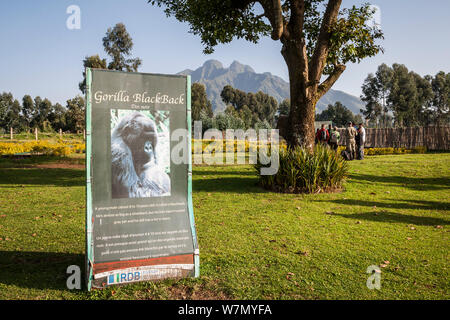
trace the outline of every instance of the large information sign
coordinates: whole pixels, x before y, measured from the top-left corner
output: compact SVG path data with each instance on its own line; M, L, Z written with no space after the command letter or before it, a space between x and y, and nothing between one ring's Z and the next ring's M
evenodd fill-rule
M87 68L86 73L87 92L86 101L86 158L87 170L86 243L87 285L89 290L93 287L103 287L111 285L176 277L199 276L198 247L193 214L191 176L191 152L190 77L122 72ZM174 160L172 154L179 156L178 150L188 150L185 161Z

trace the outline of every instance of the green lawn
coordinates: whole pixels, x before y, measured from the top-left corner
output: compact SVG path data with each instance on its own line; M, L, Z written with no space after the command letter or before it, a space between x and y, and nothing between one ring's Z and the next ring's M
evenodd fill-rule
M0 160L0 299L284 299L450 299L448 263L449 259L450 153L436 154L377 156L350 163L350 174L343 193L306 195L279 194L268 192L257 186L257 177L251 166L208 166L194 167L194 208L201 256L201 277L197 279L169 280L156 283L144 283L89 292L65 289L66 267L73 264L84 266L84 219L85 205L84 172L80 158L53 165L52 159ZM371 265L381 266L381 290L368 290L366 268Z

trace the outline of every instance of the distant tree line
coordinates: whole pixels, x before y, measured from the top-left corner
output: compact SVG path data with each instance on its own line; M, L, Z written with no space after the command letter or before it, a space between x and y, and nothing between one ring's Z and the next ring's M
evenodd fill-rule
M227 129L247 129L251 128L260 129L269 129L275 127L278 115L280 111L277 100L271 96L260 91L256 93L241 91L227 84L223 89L221 93L222 100L227 106L224 112L213 115L211 107L211 103L207 98L204 85L198 83L194 83L192 89L192 117L193 121L202 121L204 131L211 128L215 128L223 131Z
M442 71L433 76L429 75L422 77L413 71L409 71L405 65L394 63L391 68L385 64L381 64L378 68L375 74L370 73L363 83L361 99L365 102L366 106L361 111L372 127L407 127L437 125L448 125L450 120L450 73L446 73Z
M328 107L316 116L316 121L332 121L333 126L344 127L351 121L355 124L363 123L363 117L359 114L355 114L340 102L338 101L333 105L329 103Z
M0 97L0 124L4 131L8 131L10 127L16 132L30 131L37 127L40 131L47 132L58 131L60 130L72 132L82 132L85 126L85 103L83 97L77 96L66 101L66 107L58 103L54 104L48 99L42 99L40 96L33 98L27 94L23 97L21 102L13 98L13 94L4 92ZM102 40L104 49L110 58L109 63L98 55L86 56L83 62L83 79L79 84L80 90L84 95L86 91L85 68L93 68L136 72L142 63L140 58L130 58L133 42L131 37L127 31L125 25L121 23L117 23L113 28L108 28L107 32Z
M67 100L65 106L58 103L53 104L48 98L43 99L38 96L33 99L30 95L25 95L21 101L15 99L11 93L3 92L0 96L0 125L4 132L8 132L12 127L14 132L28 132L37 128L42 132L52 132L61 130L72 132L82 132L85 125L85 104L84 99L80 96Z

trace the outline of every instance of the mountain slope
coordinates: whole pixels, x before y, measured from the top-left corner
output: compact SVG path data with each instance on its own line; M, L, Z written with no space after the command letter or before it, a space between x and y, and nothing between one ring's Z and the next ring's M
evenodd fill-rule
M198 82L204 84L206 88L206 92L213 105L213 109L215 113L223 111L226 107L221 98L220 94L224 86L229 85L240 90L247 92L256 92L261 91L272 96L279 102L289 97L289 83L283 80L283 79L268 72L262 73L256 73L251 67L235 61L227 68L223 67L222 63L216 60L208 60L200 67L195 70L186 69L177 74L190 75L192 82ZM339 101L354 113L359 113L360 109L365 106L359 98L338 90L330 90L317 102L316 112L320 112L326 108L328 104L333 104L337 101Z

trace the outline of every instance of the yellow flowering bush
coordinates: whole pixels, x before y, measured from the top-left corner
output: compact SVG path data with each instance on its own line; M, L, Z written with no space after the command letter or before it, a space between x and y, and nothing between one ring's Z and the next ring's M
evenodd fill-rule
M83 142L66 141L60 140L57 142L51 142L47 140L41 140L37 141L11 142L0 142L0 155L14 155L23 153L40 154L65 157L75 153L81 154L86 152L85 145ZM223 152L230 152L235 153L242 149L247 153L252 150L257 151L264 143L254 141L250 142L247 140L223 140L222 142L222 148ZM364 148L364 155L379 155L400 154L423 153L427 153L427 147L420 146L409 149L405 148ZM198 140L192 139L192 153L197 154L207 152L211 152L215 147L214 140L201 140L201 145L198 145ZM287 146L284 142L280 142L280 148L286 150ZM344 146L338 146L338 154L347 148ZM271 145L267 141L266 144Z
M14 142L0 142L0 155L14 155L23 153L38 154L57 156L63 157L68 156L73 153L85 153L85 147L84 143L77 143L71 144L68 142L59 141L55 143L45 140L40 140L38 141Z
M365 148L364 151L364 155L382 155L403 154L408 154L417 153L422 154L427 152L427 148L423 146L419 146L410 149L401 147L399 148L391 148L393 147L385 148ZM338 152L339 154L344 150L347 148L344 146L339 146L338 148Z
M251 150L257 151L259 147L263 145L263 143L255 141L241 140L228 140L224 139L222 142L222 151L229 153L235 153L242 150L247 153ZM215 151L220 151L220 144L218 149L217 144L212 142L216 140L208 139L201 140L201 148L199 148L199 139L193 139L191 144L192 148L192 153L197 154L206 152L210 152L216 149ZM284 143L280 143L281 148L286 148L286 145ZM267 145L270 145L270 142L266 142Z

